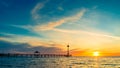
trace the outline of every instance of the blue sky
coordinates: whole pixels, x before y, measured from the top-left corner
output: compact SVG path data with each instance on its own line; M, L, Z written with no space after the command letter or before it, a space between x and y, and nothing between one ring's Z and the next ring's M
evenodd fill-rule
M71 45L71 49L78 51L84 51L88 53L94 51L109 52L109 48L110 50L111 48L113 53L119 53L119 49L120 33L120 10L119 6L120 4L120 0L73 0L25 0L0 0L0 38L1 42L12 43L12 44L17 43L22 45L24 43L29 46L34 48L35 47L43 47L43 46L47 48L50 47L55 47L61 49L61 51L65 51L66 45L69 43ZM3 47L3 43L0 43L1 47ZM24 52L24 48L21 47L21 51L22 49ZM9 48L9 45L7 44ZM18 47L20 46L19 44Z

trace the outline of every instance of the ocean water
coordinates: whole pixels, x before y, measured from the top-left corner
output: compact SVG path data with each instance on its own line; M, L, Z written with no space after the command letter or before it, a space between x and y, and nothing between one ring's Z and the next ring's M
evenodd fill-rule
M23 58L18 57L20 58L10 57L0 57L0 68L120 68L120 57L59 57L43 58L26 58L24 57L25 58L21 57Z

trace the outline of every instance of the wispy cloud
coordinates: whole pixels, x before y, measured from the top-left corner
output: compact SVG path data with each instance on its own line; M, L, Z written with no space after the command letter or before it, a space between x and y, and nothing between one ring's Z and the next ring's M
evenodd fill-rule
M59 5L58 10L63 11L64 9L60 6Z
M48 22L48 24L40 25L36 25L34 28L35 31L40 31L43 30L41 31L51 30L57 27L58 26L59 26L65 23L69 23L69 21L75 21L80 19L84 14L87 10L86 9L82 9L81 11L72 16L63 18L57 21L53 22Z
M29 43L24 43L12 42L0 40L0 46L1 44L0 48L0 52L5 52L9 53L7 52L11 53L15 52L16 53L26 53L24 52L30 53L34 53L35 50L36 52L36 50L41 52L42 53L62 53L65 51L63 49L56 47L50 47L42 46L38 46L34 47L28 44Z
M31 12L32 18L36 21L41 18L40 14L39 13L40 10L44 7L48 0L45 1L40 3L36 3L38 4L33 8Z
M48 24L42 25L36 25L34 28L35 31L40 31L51 30L58 26L59 26L64 23L65 23L65 22L64 18L63 20L61 20L54 22L49 22Z
M29 36L19 35L6 33L1 33L5 36L10 36L8 37L2 37L4 36L0 37L0 40L6 41L14 43L16 42L21 43L25 43L29 44L29 45L34 47L39 46L43 46L52 47L56 47L61 48L63 47L60 47L64 45L60 43L55 41L49 41L49 40L38 37L34 36Z
M82 34L95 36L105 37L114 39L119 40L120 40L120 37L109 35L101 33L91 32L83 30L71 30L59 29L54 29L54 31L62 32L65 33L78 34Z
M52 21L41 25L42 24L30 25L22 25L24 26L16 25L12 25L10 26L21 28L23 28L33 32L43 31L52 30L57 27L65 23L68 23L72 21L73 22L78 20L81 19L81 18L85 13L87 10L88 9L83 9L81 10L77 13L73 15L66 17L60 19L56 21ZM43 3L38 3L36 7L32 10L32 12L33 20L34 18L36 22L37 20L38 19L40 18L40 14L39 14L36 12L40 9L42 9Z

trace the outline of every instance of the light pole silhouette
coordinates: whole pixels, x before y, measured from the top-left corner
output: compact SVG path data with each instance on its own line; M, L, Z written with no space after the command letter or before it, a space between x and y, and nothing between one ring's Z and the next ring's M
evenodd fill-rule
M70 47L68 43L67 48L67 57L71 56L69 54L69 47Z

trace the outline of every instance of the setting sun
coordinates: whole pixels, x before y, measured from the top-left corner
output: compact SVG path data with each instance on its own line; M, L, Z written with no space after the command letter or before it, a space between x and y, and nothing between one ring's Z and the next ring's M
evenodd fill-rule
M93 51L93 56L99 56L100 55L98 51L94 52Z

